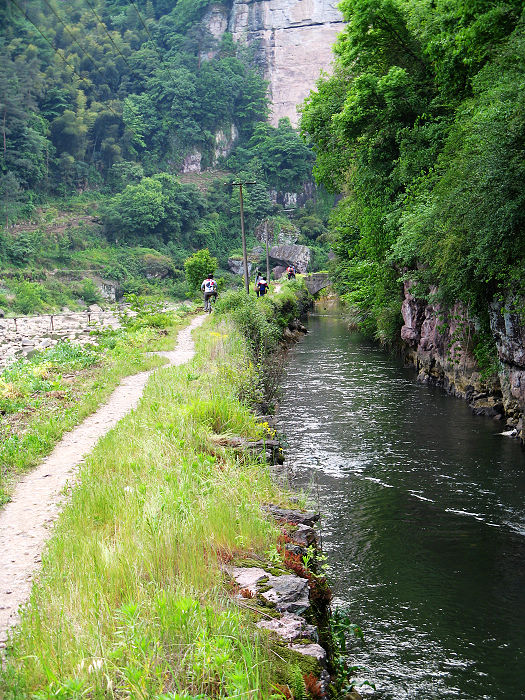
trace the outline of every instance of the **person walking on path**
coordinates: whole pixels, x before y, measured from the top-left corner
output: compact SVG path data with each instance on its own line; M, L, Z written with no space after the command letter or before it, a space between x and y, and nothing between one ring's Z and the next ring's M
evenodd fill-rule
M258 297L260 296L259 283L263 276L260 272L258 268L256 271L255 280L255 287L256 296Z
M259 296L264 296L267 292L269 288L269 285L264 276L260 276L258 284L256 289L258 297Z
M218 295L217 290L217 284L213 277L213 274L210 273L205 280L201 283L201 289L204 293L204 310L207 311L211 310L211 304L210 300L212 296L216 299Z

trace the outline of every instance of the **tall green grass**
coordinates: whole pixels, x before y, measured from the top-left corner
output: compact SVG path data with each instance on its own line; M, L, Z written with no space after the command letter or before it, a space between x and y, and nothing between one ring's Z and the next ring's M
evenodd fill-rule
M0 507L7 501L18 476L24 473L50 452L63 435L95 410L112 392L123 377L160 366L166 361L150 354L151 350L167 349L175 343L176 332L184 323L181 314L171 314L168 319L169 331L161 331L163 335L139 316L141 322L138 326L114 331L104 331L98 339L99 346L90 345L82 348L65 341L28 359L21 359L0 372ZM158 317L154 313L153 322Z
M0 680L4 700L27 698L145 698L238 697L270 698L274 659L265 636L260 637L251 618L233 603L220 564L235 554L266 551L275 544L278 529L262 515L261 502L283 502L284 497L272 482L267 467L259 459L222 446L218 435L239 435L259 439L265 432L240 396L248 397L258 382L246 341L226 317L211 319L197 332L197 358L186 366L160 369L150 380L139 406L100 442L86 462L69 504L61 515L43 558L43 567L21 621L10 642Z

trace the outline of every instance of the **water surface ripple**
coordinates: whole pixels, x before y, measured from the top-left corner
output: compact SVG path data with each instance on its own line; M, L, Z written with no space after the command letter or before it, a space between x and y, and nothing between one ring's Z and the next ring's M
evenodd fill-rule
M291 352L283 381L284 394L279 411L279 426L288 439L287 456L297 486L309 487L323 514L322 533L337 603L348 609L352 620L365 630L365 644L356 643L352 660L367 669L359 674L377 685L376 698L444 698L514 700L525 696L525 458L517 442L499 435L502 426L489 419L474 417L464 402L417 383L413 372L358 335L350 333L339 317L311 316L308 336Z

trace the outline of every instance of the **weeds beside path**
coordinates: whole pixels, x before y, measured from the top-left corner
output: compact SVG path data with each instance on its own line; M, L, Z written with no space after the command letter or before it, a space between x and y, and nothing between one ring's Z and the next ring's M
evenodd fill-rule
M105 700L197 700L235 697L256 700L307 699L301 655L274 640L268 631L255 626L259 617L270 618L276 613L271 605L259 611L257 599L247 603L224 572L226 563L266 562L272 572L281 556L277 548L283 531L261 506L268 503L290 507L290 498L272 478L265 454L236 446L264 441L274 434L266 421L257 418L252 409L268 396L268 372L283 333L298 311L299 286L284 283L281 293L255 300L242 292L225 293L211 316L195 334L196 356L185 366L160 368L148 383L140 404L100 441L86 459L42 555L42 566L18 625L9 636L0 670L0 696L5 700L48 700L54 698Z
M33 471L20 482L11 501L0 514L0 643L5 641L8 627L15 623L18 607L29 598L33 573L39 565L42 548L50 533L49 525L56 517L60 508L61 493L75 475L76 469L102 436L108 432L128 413L137 405L149 377L154 369L127 377L113 393L108 402L62 439L51 454ZM174 350L159 353L173 365L183 364L190 359L193 353L192 330L201 324L206 317L200 316L193 319L189 326L179 333L177 345Z

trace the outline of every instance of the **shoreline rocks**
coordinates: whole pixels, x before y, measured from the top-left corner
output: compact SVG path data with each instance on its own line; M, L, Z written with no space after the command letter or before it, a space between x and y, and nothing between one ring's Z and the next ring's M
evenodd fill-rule
M233 582L236 590L235 598L242 607L247 607L260 617L256 624L259 629L267 631L276 645L276 652L280 657L286 652L289 662L300 666L304 674L312 674L319 679L320 697L327 697L330 680L330 660L329 653L322 643L323 635L318 627L327 625L329 595L320 599L314 590L315 576L300 563L308 548L317 548L317 538L311 525L319 519L319 513L282 508L268 503L262 509L282 526L284 537L287 541L282 550L284 565L255 559L233 565L224 565L223 569ZM287 567L287 559L294 563L298 571L293 573ZM321 585L326 585L324 577L320 577Z
M492 303L489 310L491 330L496 343L499 364L496 372L490 377L485 377L472 348L472 340L479 329L477 318L469 316L469 309L459 302L449 309L436 302L427 302L412 294L412 282L404 282L404 299L401 310L404 322L401 332L402 352L406 364L414 366L417 372L418 381L441 387L451 394L467 401L474 414L500 420L524 442L523 417L525 410L525 325L518 314L509 312L506 308L512 308L513 301ZM434 287L431 294L438 292Z

